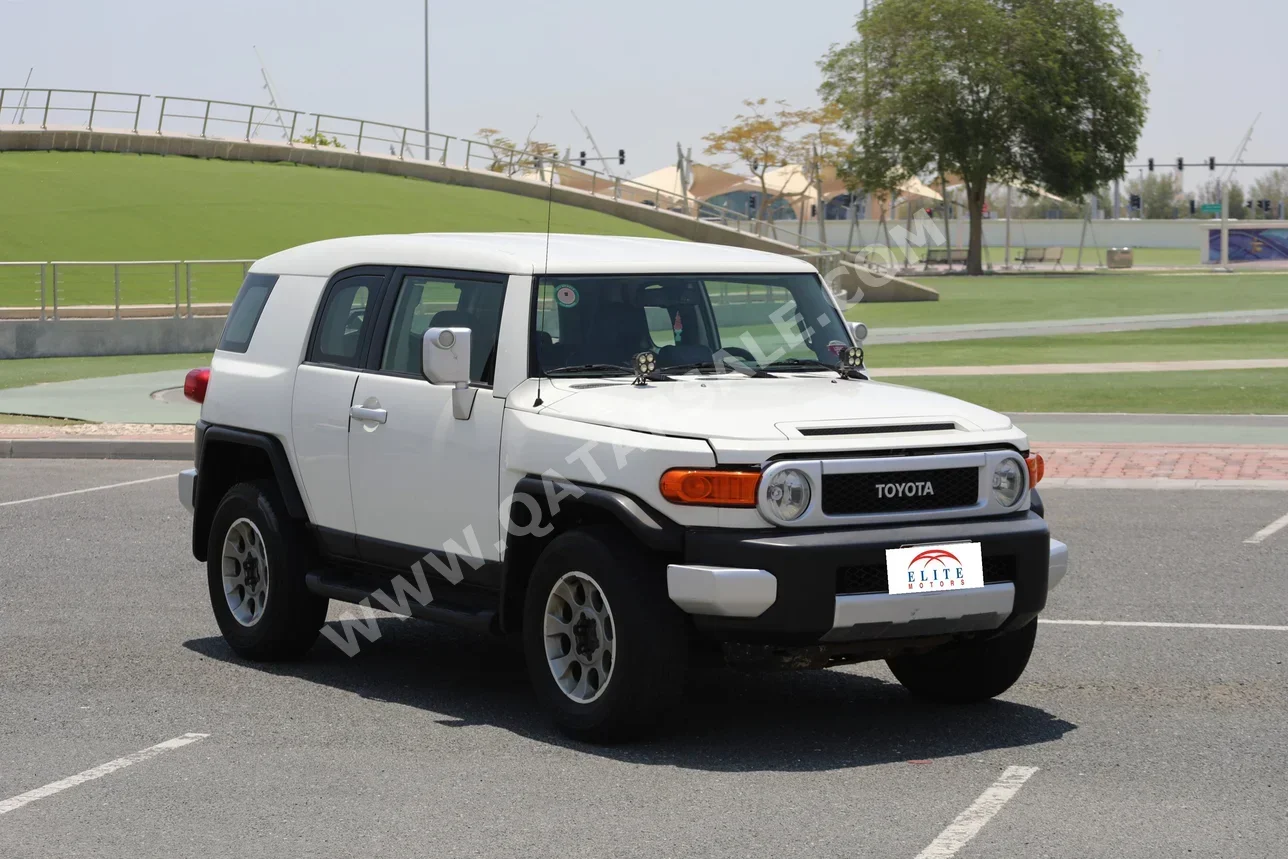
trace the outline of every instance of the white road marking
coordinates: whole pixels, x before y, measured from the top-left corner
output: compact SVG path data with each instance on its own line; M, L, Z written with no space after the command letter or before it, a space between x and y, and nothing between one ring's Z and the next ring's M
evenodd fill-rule
M1161 622L1081 620L1039 618L1040 624L1063 625L1132 627L1233 630L1288 632L1288 626L1240 624Z
M164 742L82 772L13 797L0 802L0 816L33 802L45 798L81 784L106 776L116 771L186 745L196 742L210 735L201 733L188 733L181 736Z
M1258 544L1274 534L1288 526L1288 513L1260 530L1250 538L1245 540L1244 543L1251 544Z
M982 829L984 825L998 813L1028 779L1039 770L1035 767L1012 766L1007 768L996 782L984 792L922 851L915 859L950 859Z
M74 490L12 501L0 502L0 507L4 507L41 501L117 488L168 479L173 479L179 473L170 473L170 474L106 485Z

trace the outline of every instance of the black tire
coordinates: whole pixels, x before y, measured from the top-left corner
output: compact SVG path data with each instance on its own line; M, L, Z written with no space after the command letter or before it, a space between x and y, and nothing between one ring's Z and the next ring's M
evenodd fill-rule
M302 527L289 517L277 486L269 480L236 484L225 495L216 507L209 538L207 559L209 592L216 620L223 636L235 653L246 659L261 661L293 659L302 655L312 646L325 619L329 601L308 591L304 583L313 553ZM249 520L261 535L267 562L267 588L260 615L248 626L235 617L224 587L224 544L232 526L242 520Z
M530 678L538 696L562 731L577 739L593 742L615 742L635 738L655 729L669 708L681 698L687 666L688 636L686 616L667 597L664 564L612 525L576 529L556 537L538 558L526 591L523 620L523 642ZM556 585L569 572L581 572L597 585L611 610L615 655L608 678L594 700L578 702L565 693L555 678L546 649L545 621L547 601Z
M939 703L961 704L972 703L996 697L1010 688L1020 677L1028 664L1035 642L1037 623L1036 618L1023 627L994 638L966 642L936 649L928 653L898 657L887 660L889 668L902 685L914 696Z

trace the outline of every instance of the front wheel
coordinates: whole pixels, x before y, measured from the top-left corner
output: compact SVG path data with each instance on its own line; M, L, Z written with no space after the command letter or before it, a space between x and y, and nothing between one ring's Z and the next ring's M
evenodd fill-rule
M523 633L525 655L533 687L562 731L580 739L603 742L631 738L652 729L682 691L687 658L687 634L684 616L666 595L664 571L616 528L600 526L573 530L557 537L536 561L525 599Z
M927 653L896 657L886 661L898 681L915 696L940 703L972 703L995 697L1010 688L1020 678L1028 663L1035 643L1037 618L1022 627L997 637L945 646Z

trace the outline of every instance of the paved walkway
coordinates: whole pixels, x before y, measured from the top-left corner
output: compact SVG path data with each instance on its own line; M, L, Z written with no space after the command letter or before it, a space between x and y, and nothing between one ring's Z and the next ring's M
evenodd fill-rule
M1056 320L1041 320L933 326L873 328L866 342L871 345L1033 336L1056 334L1101 333L1124 331L1288 321L1288 309L1251 310ZM862 303L855 315L862 319Z
M1097 444L1077 445L1061 444L1053 447L1036 446L1045 459L1047 476L1062 479L1076 478L1253 481L1288 481L1288 444L1278 447L1157 444Z
M899 377L934 376L1031 375L1129 373L1288 368L1288 359L1265 359L1196 360L1188 361L1118 362L1067 364L1033 364L876 368L868 372L876 378Z
M150 373L49 383L0 391L0 413L53 417L109 423L136 424L194 424L200 413L199 405L183 400L154 397L154 393L183 387L186 370L173 370Z

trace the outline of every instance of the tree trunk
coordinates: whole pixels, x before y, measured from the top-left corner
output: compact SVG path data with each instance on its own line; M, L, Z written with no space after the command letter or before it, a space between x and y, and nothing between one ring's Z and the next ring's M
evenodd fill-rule
M983 209L986 198L987 182L967 183L966 187L969 217L969 245L967 255L967 274L972 275L983 275L982 243Z

